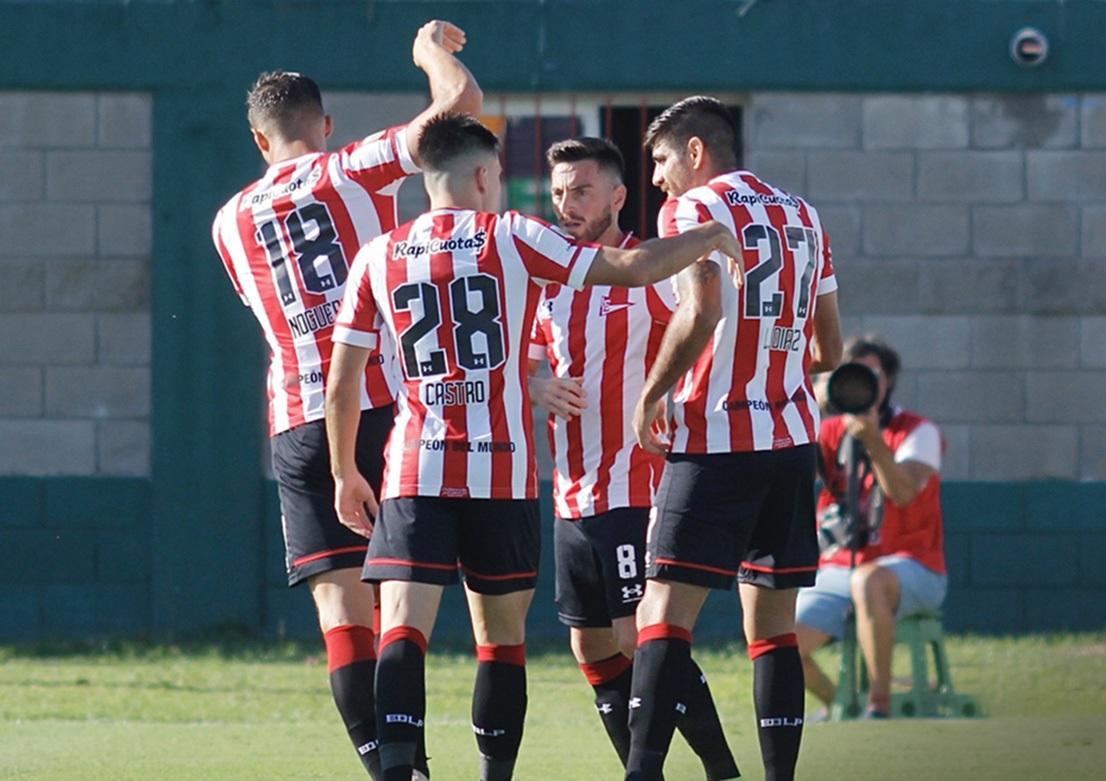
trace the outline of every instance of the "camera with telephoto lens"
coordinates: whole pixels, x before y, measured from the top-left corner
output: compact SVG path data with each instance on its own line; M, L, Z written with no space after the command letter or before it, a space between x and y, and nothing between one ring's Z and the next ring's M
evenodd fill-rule
M830 410L837 414L860 414L869 410L876 402L879 392L878 378L873 370L865 364L858 362L849 362L843 364L833 371L829 378L827 388Z
M819 545L823 554L829 554L843 548L860 549L867 545L869 534L866 522L867 510L861 506L858 471L866 455L859 443L850 435L846 435L841 444L849 477L849 489L845 495L836 495L837 502L826 507L819 519ZM879 393L879 379L870 367L860 362L848 362L840 366L830 375L827 386L830 410L839 414L863 414L876 404Z

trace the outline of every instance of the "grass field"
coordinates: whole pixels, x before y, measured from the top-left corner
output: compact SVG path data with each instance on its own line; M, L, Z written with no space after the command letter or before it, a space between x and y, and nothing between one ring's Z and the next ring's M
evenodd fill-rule
M177 647L117 644L101 649L58 650L0 647L0 778L45 781L138 780L363 779L330 700L324 659L311 645L224 644ZM957 688L981 698L987 719L869 722L807 726L799 778L862 781L870 779L1106 779L1106 634L1015 638L950 638L950 651ZM530 706L516 779L621 779L619 766L590 703L590 691L565 650L550 646L531 650L529 669ZM467 718L474 664L469 654L432 651L428 671L428 738L433 776L440 781L476 778L475 746ZM747 779L762 778L751 712L751 668L740 646L697 649L696 656L709 675L733 747ZM697 762L677 736L666 770L668 781L703 778ZM828 650L823 660L832 667L837 657ZM904 659L896 661L896 672L905 673Z

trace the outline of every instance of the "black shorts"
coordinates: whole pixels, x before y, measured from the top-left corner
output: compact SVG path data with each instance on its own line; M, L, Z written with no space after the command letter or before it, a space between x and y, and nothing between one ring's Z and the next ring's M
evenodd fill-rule
M644 561L646 531L650 512L648 508L618 508L595 516L578 519L556 519L554 525L554 553L556 569L556 601L560 621L569 626L584 628L612 626L612 620L633 615L644 593L645 570Z
M365 559L368 541L341 524L334 509L334 487L324 420L318 420L281 432L272 439L272 467L277 480L281 509L289 586L294 586L317 574L337 569L360 567ZM356 456L358 468L378 493L383 470L383 450L394 420L394 407L389 406L362 411L358 431Z
M813 585L819 552L815 528L814 489L817 445L805 445L781 450L700 455L670 453L656 500L655 516L649 530L647 577L730 590L736 580L777 590Z
M376 522L362 576L369 583L390 580L410 581L444 586L458 582L458 567L464 573L467 586L478 593L496 595L535 588L540 552L540 524L537 500L462 499L418 496L385 499Z

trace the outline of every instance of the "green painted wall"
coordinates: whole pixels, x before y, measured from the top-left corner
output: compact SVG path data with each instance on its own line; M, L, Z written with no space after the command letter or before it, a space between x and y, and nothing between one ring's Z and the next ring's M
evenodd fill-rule
M488 88L521 90L708 89L957 90L1100 90L1106 83L1106 53L1100 43L1106 27L1106 6L1093 0L685 0L673 3L626 0L469 0L458 2L331 0L304 3L291 0L220 0L165 2L18 2L1 3L0 79L13 86L70 89L109 88L124 84L135 90L189 85L239 94L260 68L276 66L306 70L330 88L421 89L424 83L409 59L410 38L421 21L436 17L452 19L471 33L466 59ZM1040 69L1017 68L1007 54L1011 34L1024 25L1035 25L1051 38L1052 56Z
M172 541L155 539L149 480L103 478L0 478L0 537L11 554L0 574L0 639L69 637L123 633L165 633L186 615L190 629L233 624L266 634L310 638L317 634L307 589L287 589L275 486L264 483L252 515L220 514L217 520L226 532L215 540L195 533L195 518L184 518ZM1106 523L1106 483L1058 483L950 483L945 488L947 550L951 585L945 612L947 629L1003 634L1058 629L1103 629L1106 625ZM529 621L531 637L560 637L566 633L556 620L553 604L550 485L543 485L544 544L541 580ZM711 595L696 634L701 637L735 637L740 623L736 593ZM435 634L457 640L468 636L467 616L459 588L448 590ZM205 600L173 605L173 584L182 580ZM228 539L242 543L234 547L223 545ZM241 512L243 503L226 505Z
M280 562L269 486L260 477L261 424L256 418L262 372L261 341L226 284L210 246L209 221L220 203L260 168L242 127L243 90L261 69L280 67L309 71L328 89L423 90L423 78L409 61L410 36L423 20L437 16L454 19L472 34L466 60L488 90L551 91L765 90L1106 90L1106 4L1086 0L821 0L649 3L626 0L470 0L464 3L261 0L42 2L0 2L0 90L147 90L154 95L153 444L151 480L0 479L0 522L10 562L0 577L0 635L151 630L164 637L224 622L304 628L306 595L285 593L272 569ZM950 602L950 623L965 628L982 615L1004 631L1067 623L1102 625L1102 576L1092 574L1106 537L1100 518L1084 527L1051 526L1050 488L966 486L964 501L987 509L1006 502L1007 513L974 513L1004 524L993 529L961 524L960 505L950 499L950 540L968 578ZM1052 38L1053 57L1038 70L1019 70L1005 54L1011 33L1025 24L1036 24ZM1053 492L1085 515L1100 507L1101 486L1070 486ZM1049 586L1038 593L993 577L1011 568L1028 583L1036 570ZM1054 605L1055 594L1072 598Z

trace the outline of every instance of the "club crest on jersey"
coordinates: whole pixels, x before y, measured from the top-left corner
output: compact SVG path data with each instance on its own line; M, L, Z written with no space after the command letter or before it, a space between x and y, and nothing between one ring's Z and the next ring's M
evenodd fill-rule
M471 236L462 236L446 238L434 238L427 242L403 241L397 241L393 247L392 254L392 260L412 259L421 257L425 255L462 250L482 250L487 242L487 233L484 229Z
M610 296L605 296L600 300L599 317L605 317L616 312L621 311L633 306L633 302L626 301L624 302L616 302L612 301Z

